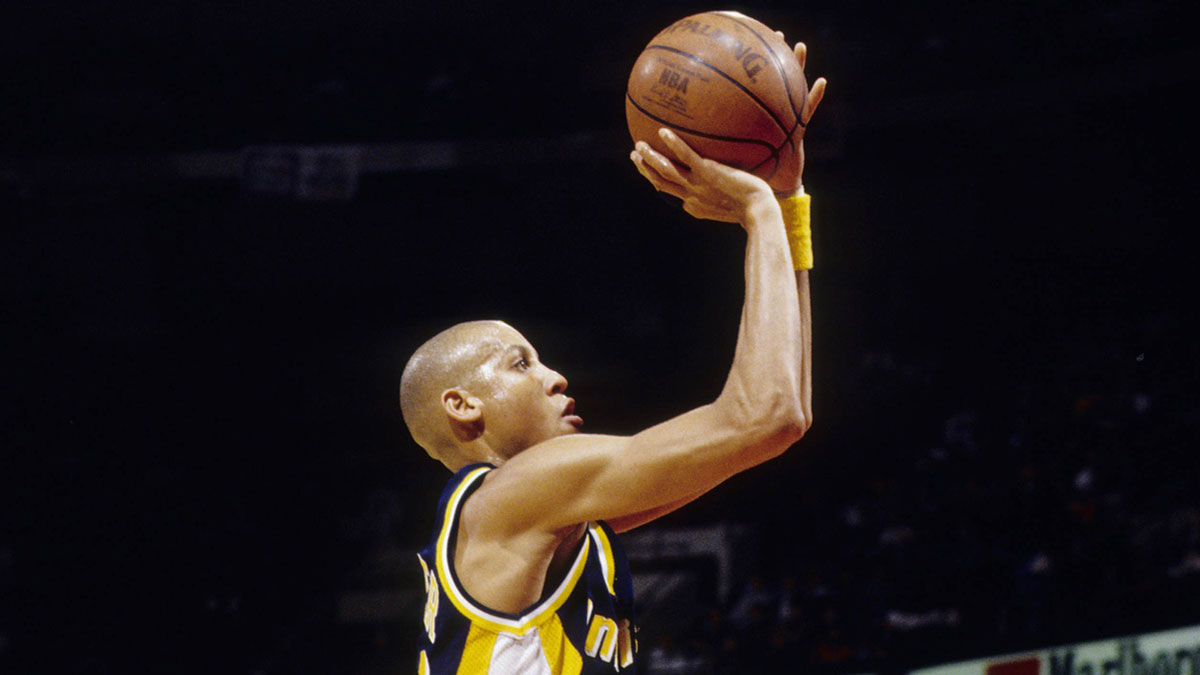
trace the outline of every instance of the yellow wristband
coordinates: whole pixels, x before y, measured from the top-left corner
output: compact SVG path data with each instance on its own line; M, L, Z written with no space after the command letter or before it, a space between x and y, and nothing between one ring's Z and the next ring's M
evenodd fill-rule
M810 212L811 197L807 193L788 197L779 200L795 270L808 270L813 268L814 262L811 235Z

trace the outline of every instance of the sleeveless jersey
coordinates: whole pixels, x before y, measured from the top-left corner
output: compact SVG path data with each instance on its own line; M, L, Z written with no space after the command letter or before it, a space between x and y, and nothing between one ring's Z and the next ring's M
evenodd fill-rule
M433 540L418 556L424 575L426 602L417 673L424 675L486 674L491 675L595 675L614 672L637 673L632 580L626 557L613 530L603 522L589 523L578 550L563 579L532 606L517 614L494 611L471 598L461 585L453 567L454 551L461 507L493 466L489 464L473 464L459 470L442 491Z

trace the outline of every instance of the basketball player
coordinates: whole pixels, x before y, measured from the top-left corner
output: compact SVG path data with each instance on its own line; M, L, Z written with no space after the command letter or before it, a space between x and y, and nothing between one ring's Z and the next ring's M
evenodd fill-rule
M740 223L747 233L745 301L733 363L723 389L715 401L629 437L584 434L564 377L539 360L537 351L515 328L497 320L458 324L429 339L410 359L401 378L400 397L404 419L416 442L455 474L442 493L433 541L419 556L427 593L418 673L559 674L637 672L631 577L616 534L647 523L697 498L734 474L779 455L802 437L812 422L808 271L794 271L780 203L764 180L700 157L677 136L664 129L661 137L674 156L665 157L639 142L630 157L639 171L655 188L680 198L686 211L697 218ZM824 78L814 82L801 116L806 125L824 94ZM806 48L798 43L795 51L803 67Z

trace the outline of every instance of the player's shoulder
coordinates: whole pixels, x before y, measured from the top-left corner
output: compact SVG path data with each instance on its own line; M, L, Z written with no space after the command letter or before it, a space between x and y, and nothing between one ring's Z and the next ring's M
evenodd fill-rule
M550 439L526 449L492 469L488 464L484 472L478 475L461 507L460 526L469 533L483 539L508 539L528 534L559 534L562 523L556 527L547 524L555 521L544 516L563 506L563 484L569 484L589 467L609 456L613 445L624 441L622 437L593 434L571 434ZM462 479L471 480L472 473Z
M440 530L446 521L455 522L463 504L468 502L470 495L482 485L482 479L496 467L489 463L475 463L467 465L456 470L443 486L438 502L437 511L438 524L436 528Z
M482 484L481 480L497 467L493 464L485 462L479 462L466 465L455 471L443 488L441 499L443 503L449 499L453 499L457 492L462 499L464 492L477 490Z

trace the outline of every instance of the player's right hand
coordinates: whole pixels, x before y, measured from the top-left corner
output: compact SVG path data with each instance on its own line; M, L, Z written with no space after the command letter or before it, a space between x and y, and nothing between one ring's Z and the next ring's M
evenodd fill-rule
M669 129L662 128L659 135L674 156L666 156L655 151L645 142L637 142L631 157L639 171L656 189L681 199L686 212L697 218L746 224L754 207L775 203L773 192L767 182L751 174L700 156L677 135Z

